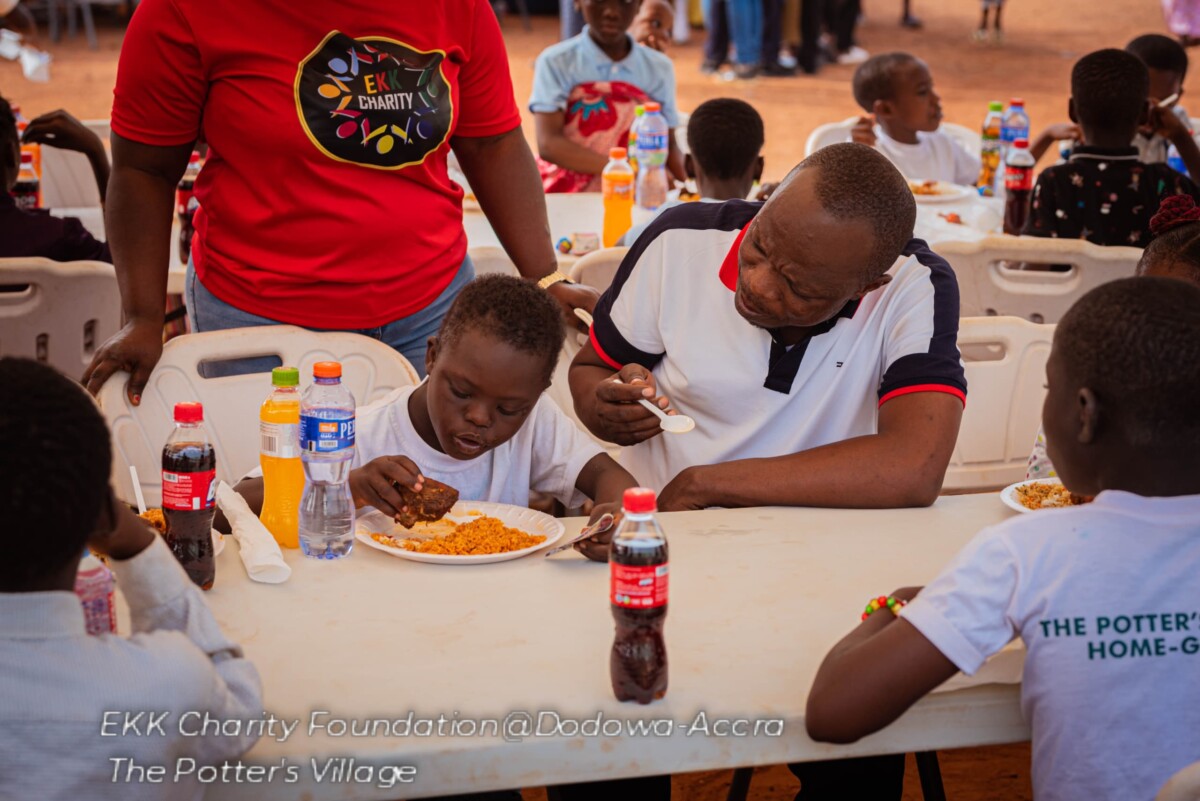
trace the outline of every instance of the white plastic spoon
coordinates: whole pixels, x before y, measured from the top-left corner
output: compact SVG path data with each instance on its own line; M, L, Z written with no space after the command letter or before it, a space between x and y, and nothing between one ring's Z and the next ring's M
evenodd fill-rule
M669 415L649 400L641 398L638 402L658 417L660 422L660 428L665 432L679 434L687 433L695 429L695 421L688 416L679 414ZM616 383L625 383L616 377Z

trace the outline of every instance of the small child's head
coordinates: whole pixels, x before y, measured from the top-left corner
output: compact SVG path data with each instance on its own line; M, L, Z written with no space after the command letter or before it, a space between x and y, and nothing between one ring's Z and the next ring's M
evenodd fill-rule
M16 125L15 115L8 101L0 96L0 186L5 192L10 191L16 183L19 174L20 162L20 140Z
M1147 100L1149 80L1146 66L1136 56L1124 51L1110 48L1090 53L1079 60L1072 69L1070 111L1071 119L1083 128L1086 144L1093 144L1098 138L1107 141L1128 143L1148 112Z
M1184 48L1175 39L1159 34L1147 34L1136 38L1126 44L1125 51L1139 58L1147 68L1149 76L1149 98L1155 102L1163 100L1173 95L1183 95L1183 81L1186 76L1188 65L1188 57Z
M1191 195L1178 195L1165 198L1149 224L1154 238L1144 251L1137 267L1137 276L1160 276L1177 278L1200 286L1200 211Z
M848 303L886 284L891 278L887 273L912 237L917 207L907 182L892 163L874 148L854 143L838 143L817 150L787 176L747 229L738 253L739 274L735 293L735 308L751 325L768 330L816 326L831 319Z
M549 384L565 337L559 307L550 295L531 282L505 275L485 275L468 284L457 297L443 321L437 336L430 339L426 357L429 417L443 452L462 461L475 458L515 436Z
M942 119L940 98L934 90L930 71L924 62L907 53L897 52L872 57L857 68L853 78L854 98L866 113L873 115L890 136L893 128L910 132L920 131L929 132L936 131Z
M576 0L576 5L588 26L590 36L604 49L619 49L624 46L627 36L627 32L640 8L642 0Z
M0 517L4 522L4 557L0 562L0 592L25 592L72 586L74 574L84 548L110 501L111 450L108 430L99 409L80 385L43 364L25 359L0 357Z
M689 119L687 130L688 154L685 165L688 175L696 180L701 196L722 200L746 198L754 182L761 178L763 167L761 152L764 142L764 129L762 117L750 104L734 98L719 98L706 101L696 108Z
M1137 277L1106 283L1084 295L1059 322L1047 366L1048 390L1042 413L1048 454L1067 488L1080 495L1095 495L1106 489L1125 489L1147 495L1171 493L1155 491L1156 480L1179 481L1181 475L1200 476L1200 416L1196 412L1196 400L1200 395L1200 287L1171 278Z

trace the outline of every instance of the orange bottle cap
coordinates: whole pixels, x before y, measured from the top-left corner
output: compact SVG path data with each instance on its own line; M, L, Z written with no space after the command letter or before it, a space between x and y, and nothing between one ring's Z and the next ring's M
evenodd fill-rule
M338 362L329 361L315 363L313 367L313 374L315 378L340 378L342 374L342 365Z
M645 108L647 112L661 112L661 104L656 102L649 102L645 104Z
M624 160L627 156L627 149L622 147L615 147L610 149L609 155L610 159L619 160Z

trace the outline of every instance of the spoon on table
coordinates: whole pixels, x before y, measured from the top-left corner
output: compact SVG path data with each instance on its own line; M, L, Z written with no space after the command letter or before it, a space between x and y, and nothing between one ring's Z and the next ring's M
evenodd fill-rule
M603 515L593 524L584 528L578 536L571 540L555 547L550 550L545 552L544 556L548 557L573 547L577 543L596 535L605 532L611 528L615 520L614 515L607 513Z
M680 414L669 415L648 399L641 398L638 402L658 417L660 426L663 431L669 433L681 434L691 432L695 427L695 421L688 416ZM616 383L624 383L619 378L615 378Z

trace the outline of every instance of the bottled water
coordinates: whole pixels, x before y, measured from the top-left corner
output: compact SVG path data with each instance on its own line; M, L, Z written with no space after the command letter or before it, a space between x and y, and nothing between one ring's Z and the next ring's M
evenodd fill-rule
M1001 136L1004 158L1007 159L1008 150L1012 147L1017 140L1022 139L1028 140L1030 133L1030 120L1025 110L1023 98L1012 98L1009 102L1009 106L1004 112L1001 127Z
M648 103L637 133L637 155L638 159L636 193L637 207L644 212L654 212L666 202L670 186L665 167L668 155L670 131L658 103Z
M334 559L349 555L353 546L354 508L348 481L355 445L355 402L351 393L341 383L341 364L336 362L320 362L314 365L314 383L303 393L300 411L300 427L301 457L305 474L305 485L299 512L299 537L302 553L313 558Z

